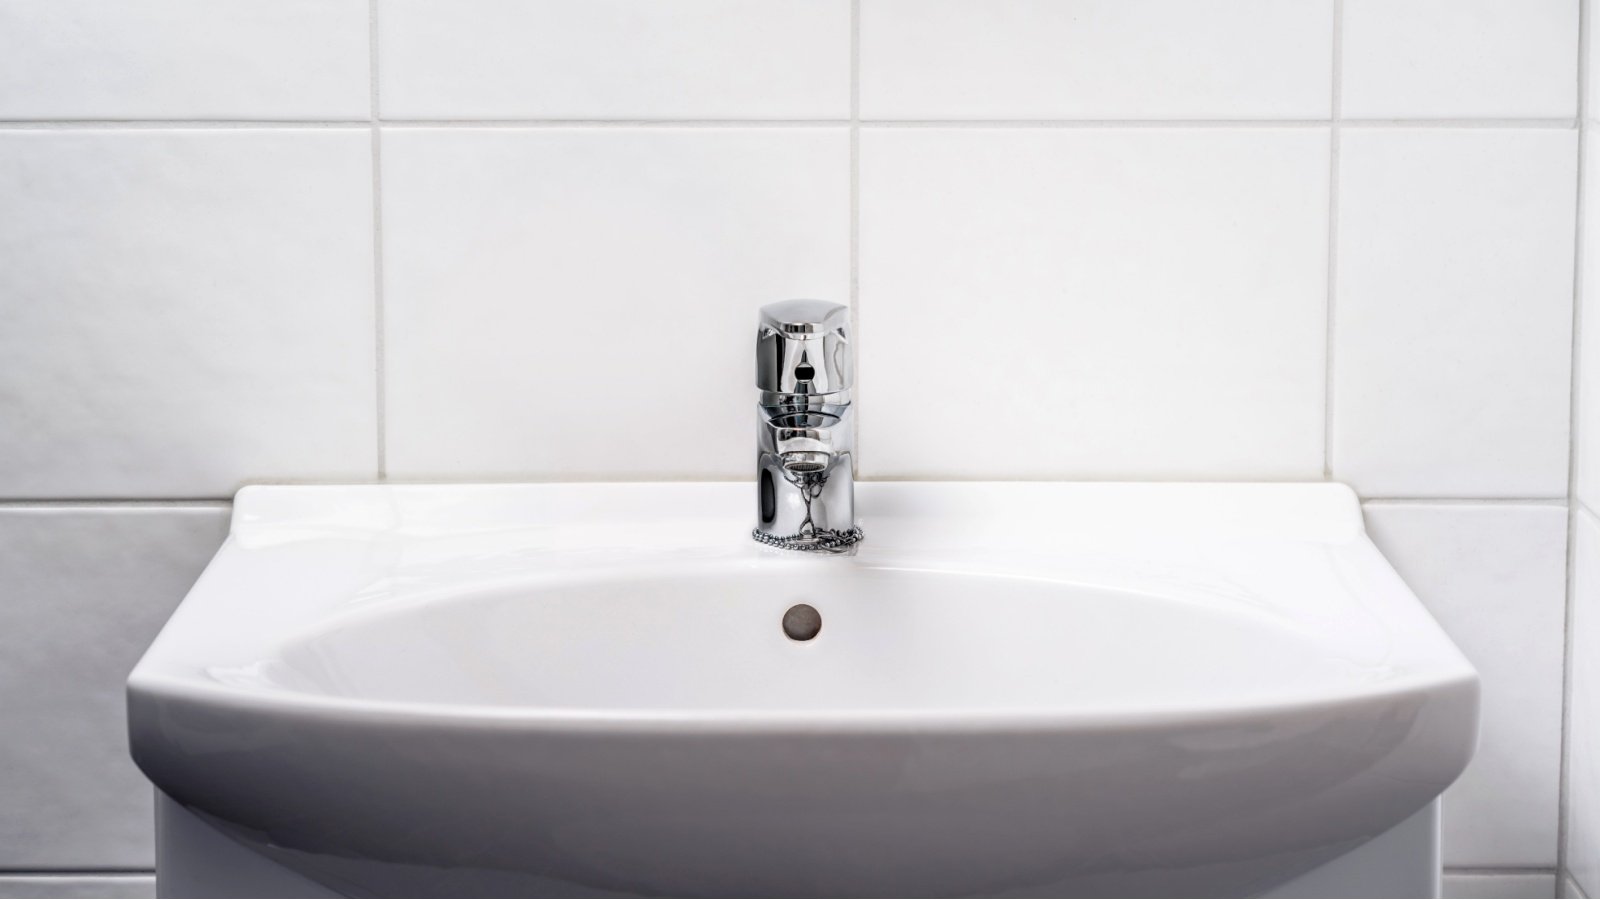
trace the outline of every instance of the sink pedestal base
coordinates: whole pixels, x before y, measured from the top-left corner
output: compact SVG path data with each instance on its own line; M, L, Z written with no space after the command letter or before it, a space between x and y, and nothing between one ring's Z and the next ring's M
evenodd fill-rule
M164 898L209 897L337 898L347 896L249 848L159 792L157 796L157 895ZM1258 895L1271 898L1362 897L1406 898L1439 896L1440 872L1438 801L1434 801L1418 813L1381 835L1305 873ZM443 896L426 867L371 862L352 865L370 867L375 877L371 883L351 883L352 895L405 895L392 889L409 881L406 870L413 870L416 896ZM601 896L577 885L552 883L549 896ZM472 885L473 896L496 896L495 876L487 873ZM538 896L527 892L527 881L520 881L515 888L502 884L507 896ZM1070 896L1069 892L1059 887L1033 891L1040 896Z

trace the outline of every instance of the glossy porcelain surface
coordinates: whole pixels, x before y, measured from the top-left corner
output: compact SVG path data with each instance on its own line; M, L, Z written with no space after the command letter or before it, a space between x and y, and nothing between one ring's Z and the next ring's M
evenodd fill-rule
M817 558L768 549L749 540L750 484L261 487L241 492L229 541L129 679L134 758L164 792L248 846L340 892L406 894L1239 894L1267 890L1383 832L1429 804L1461 771L1474 747L1477 677L1366 537L1355 496L1339 485L940 484L868 483L856 488L866 541L853 556ZM821 633L802 643L784 636L782 615L798 602L821 611Z

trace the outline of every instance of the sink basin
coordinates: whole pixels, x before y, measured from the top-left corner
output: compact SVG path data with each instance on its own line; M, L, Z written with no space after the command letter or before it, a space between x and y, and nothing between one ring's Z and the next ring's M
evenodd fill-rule
M198 828L282 875L274 890L320 895L1235 895L1277 892L1412 821L1431 829L1430 805L1470 759L1476 728L1477 676L1365 536L1356 497L1340 485L867 483L856 488L866 540L855 555L814 557L765 548L748 539L751 485L657 484L251 487L238 495L230 538L128 681L133 756L162 792L162 893L214 890L176 850ZM821 613L814 639L791 640L782 620L799 603Z

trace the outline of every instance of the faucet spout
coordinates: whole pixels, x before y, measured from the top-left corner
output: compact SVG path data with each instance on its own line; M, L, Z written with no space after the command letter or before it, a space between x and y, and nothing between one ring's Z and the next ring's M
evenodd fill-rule
M853 496L854 464L853 412L850 391L854 376L847 307L817 300L791 300L762 307L757 339L758 434L758 523L751 536L762 543L794 551L845 553L862 539L862 531L855 523Z

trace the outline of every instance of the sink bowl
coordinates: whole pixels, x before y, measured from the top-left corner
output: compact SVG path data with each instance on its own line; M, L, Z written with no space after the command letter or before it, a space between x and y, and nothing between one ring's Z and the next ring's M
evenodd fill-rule
M1236 895L1308 890L1306 878L1406 825L1429 843L1432 803L1470 759L1476 730L1477 676L1365 536L1356 497L1340 485L941 484L871 483L857 486L866 541L854 555L817 557L764 548L748 539L751 486L720 484L251 487L238 495L230 539L128 680L133 757L162 792L162 893L172 896L220 889L184 847L194 834L249 855L276 892L310 895ZM822 627L810 641L786 635L784 613L799 603L816 608Z

